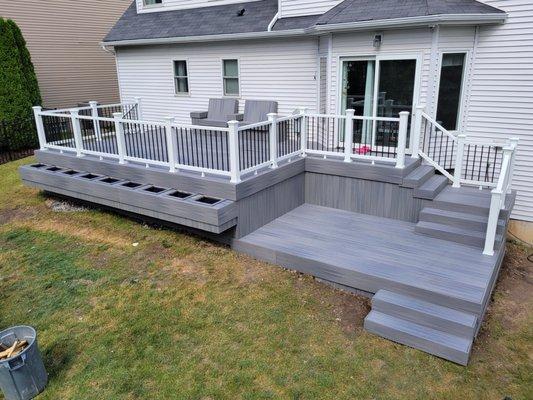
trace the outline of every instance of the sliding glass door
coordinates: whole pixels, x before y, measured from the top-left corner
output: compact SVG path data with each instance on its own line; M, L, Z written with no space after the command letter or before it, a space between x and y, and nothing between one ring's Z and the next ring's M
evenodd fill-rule
M415 99L417 75L417 57L388 56L386 57L342 59L341 111L344 115L345 110L350 108L355 110L355 115L371 117L398 117L401 111L413 112ZM397 138L397 124L367 120L368 121L355 121L353 142L372 146L395 146Z

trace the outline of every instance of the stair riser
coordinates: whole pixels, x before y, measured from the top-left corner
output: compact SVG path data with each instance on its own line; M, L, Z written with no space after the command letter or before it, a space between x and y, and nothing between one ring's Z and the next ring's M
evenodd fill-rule
M413 336L407 333L365 319L364 328L369 332L378 335L382 337L423 351L466 366L468 362L470 352L461 352L457 350L448 348L446 346L440 345L418 337Z
M469 213L488 217L489 213L489 208L485 207L480 207L467 205L444 201L436 200L432 203L432 207L442 210ZM500 211L499 219L506 219L509 215L509 210L505 209Z
M420 186L421 185L435 174L435 172L433 168L428 168L427 172L415 179L404 178L402 184L402 186L410 188L415 188Z
M484 245L485 239L483 238L474 237L455 233L446 232L434 229L423 227L417 225L415 228L415 232L439 239L450 241L474 247L482 248ZM501 244L501 239L498 239L495 241L497 249Z
M372 300L372 310L391 315L422 325L448 333L470 339L474 338L475 332L475 326L469 327L471 326L462 325L453 321L440 318L438 316L432 315L426 313L401 306L402 305L393 304L379 300Z
M419 219L421 221L437 223L447 225L479 232L485 232L487 228L487 223L476 221L467 220L459 218L452 217L421 212ZM497 229L497 233L503 233L504 229L504 225L500 222Z

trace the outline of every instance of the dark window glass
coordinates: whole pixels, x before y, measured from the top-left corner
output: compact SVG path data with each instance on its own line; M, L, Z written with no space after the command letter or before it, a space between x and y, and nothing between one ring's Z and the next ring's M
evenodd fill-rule
M465 53L451 53L449 54L444 54L442 58L442 64L440 76L440 82L438 98L437 115L437 121L445 128L452 131L457 129L460 102L465 58Z

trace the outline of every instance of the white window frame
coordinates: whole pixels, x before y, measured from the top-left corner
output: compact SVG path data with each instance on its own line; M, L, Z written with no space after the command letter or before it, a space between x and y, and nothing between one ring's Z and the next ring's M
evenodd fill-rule
M146 3L146 0L142 0L142 8L144 9L148 8L148 9L152 8L156 8L163 7L165 2L165 0L162 0L161 3L149 4Z
M187 58L176 58L172 60L172 75L173 79L174 95L179 97L186 96L190 96L191 89L190 84L189 63ZM186 92L177 92L176 82L176 78L178 78L178 77L187 79L187 85L188 91ZM187 75L185 76L177 76L176 74L175 63L177 61L181 61L185 62L186 69Z
M237 57L226 57L222 59L221 60L221 64L222 86L222 93L223 97L234 98L240 98L241 94L241 88L240 65L240 59ZM237 77L231 76L225 76L224 73L224 62L227 61L237 61ZM235 77L238 81L238 94L226 94L225 83L225 79L228 79L227 78L231 79L235 79Z
M436 81L437 79L434 106L434 111L432 117L436 120L439 101L441 71L442 67L443 56L446 54L453 54L462 53L465 55L462 75L461 80L461 88L459 98L459 105L457 114L456 129L448 132L455 133L459 133L463 127L463 114L466 107L466 94L467 74L470 68L471 50L463 48L448 48L439 50L439 57Z

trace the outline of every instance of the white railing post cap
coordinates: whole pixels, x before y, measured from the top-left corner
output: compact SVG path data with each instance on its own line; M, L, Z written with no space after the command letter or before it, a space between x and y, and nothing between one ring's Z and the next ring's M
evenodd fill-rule
M75 108L69 110L70 114L74 115L78 115L79 114L79 110Z
M167 116L164 118L167 123L173 123L175 121L175 117L169 116Z
M113 118L117 119L121 119L122 117L122 113L120 112L116 112L112 114L113 116Z
M33 106L32 109L36 111L40 111L38 112L42 111L42 106Z

